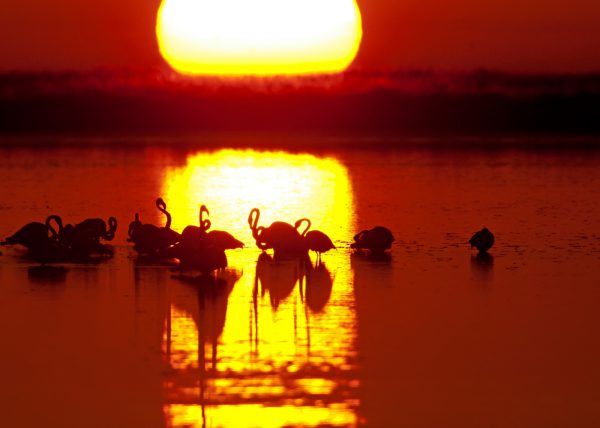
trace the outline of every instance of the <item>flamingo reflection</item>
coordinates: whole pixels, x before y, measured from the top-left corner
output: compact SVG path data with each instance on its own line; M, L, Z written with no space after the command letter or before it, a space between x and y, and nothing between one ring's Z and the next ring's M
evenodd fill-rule
M477 254L471 255L471 271L475 279L476 279L482 282L489 282L493 278L494 260L493 256L486 252L478 252Z
M197 329L198 334L197 349L198 373L198 381L196 382L193 374L184 372L178 379L188 385L198 384L199 390L198 400L202 410L202 426L206 426L206 406L208 401L206 395L208 381L216 375L218 360L218 348L219 338L223 332L227 316L228 298L236 283L242 275L234 271L226 271L220 276L204 276L198 277L178 276L177 279L195 290L197 299L189 299L187 294L172 293L168 303L169 307L173 305L182 309L190 315ZM169 308L167 324L167 354L170 364L172 327L171 316L171 311ZM210 344L211 354L207 356L205 344ZM210 359L210 369L206 368Z
M280 303L290 296L301 277L301 264L295 261L278 261L264 252L260 255L256 265L256 270L255 283L257 287L260 283L261 297L264 297L268 291L271 306L275 311L279 308Z
M305 299L307 307L314 313L322 313L328 302L332 293L334 279L330 272L324 263L317 263L315 267L308 265L305 274Z

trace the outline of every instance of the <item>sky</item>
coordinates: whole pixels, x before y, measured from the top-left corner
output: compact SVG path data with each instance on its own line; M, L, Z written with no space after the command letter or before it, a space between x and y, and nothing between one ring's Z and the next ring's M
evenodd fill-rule
M363 21L363 41L354 65L359 68L375 70L429 68L447 70L469 70L481 68L518 72L591 72L600 70L600 2L588 0L359 0ZM160 0L66 0L14 0L3 4L0 16L0 71L36 71L85 70L100 67L148 67L165 66L158 50L155 34L156 14Z

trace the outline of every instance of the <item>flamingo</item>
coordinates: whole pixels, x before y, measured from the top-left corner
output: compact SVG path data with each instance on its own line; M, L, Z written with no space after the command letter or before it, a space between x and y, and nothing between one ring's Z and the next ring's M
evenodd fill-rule
M108 228L106 223L103 219L97 218L91 218L83 220L81 223L75 225L75 232L78 234L82 233L97 241L101 238L107 241L113 241L117 227L117 221L115 217L109 217L108 222Z
M215 230L207 232L211 225L210 220L206 219L205 221L201 219L202 229L205 234L204 240L206 239L208 245L213 245L224 250L242 248L244 247L244 244L228 232L219 230ZM210 215L208 208L204 207L207 215Z
M180 240L181 235L175 231L171 229L171 224L172 220L171 215L167 210L167 206L163 199L159 197L155 202L156 207L160 211L166 216L166 220L165 225L161 228L162 240L164 244L168 243L168 245L172 245Z
M181 235L170 228L171 224L171 215L166 209L166 204L162 198L156 199L156 206L166 217L166 221L165 226L161 227L149 224L143 224L139 219L139 214L135 213L135 220L130 223L128 233L129 236L128 241L134 243L134 248L138 253L146 255L151 255L180 241Z
M199 270L203 273L207 273L227 267L228 262L225 253L226 250L238 248L243 248L244 244L225 231L212 231L208 232L211 226L210 220L204 218L204 214L210 215L208 208L204 205L200 206L199 221L199 226L188 226L184 229L180 242L163 252L166 255L180 259L180 268L184 270L189 269Z
M274 222L268 227L258 226L258 222L260 215L260 210L254 207L249 214L248 221L250 227L258 248L264 251L271 248L274 249L276 258L279 256L301 256L305 255L307 251L307 247L303 237L296 228L288 223L278 221ZM295 223L299 226L306 218Z
M473 235L469 241L471 248L476 247L480 253L486 253L494 244L495 238L492 232L485 227L483 229L477 232Z
M313 251L317 253L317 261L320 262L322 253L337 248L333 243L331 239L324 233L318 230L314 230L306 233L305 238L308 248L308 249Z
M44 241L49 238L49 231L52 235L52 239L56 239L58 237L58 233L51 227L50 222L58 216L49 216L45 223L37 222L32 222L25 225L12 235L6 238L0 245L20 245L31 248Z
M385 227L381 226L377 226L369 230L363 230L354 236L354 243L351 244L351 248L359 250L366 249L375 254L380 254L391 248L392 243L395 240L391 231Z
M317 254L317 262L320 262L321 258L321 253L326 252L332 249L336 249L336 247L328 236L324 232L317 230L309 231L312 224L309 219L304 218L299 220L295 223L295 227L298 231L300 226L303 222L307 222L307 227L300 233L305 239L306 244L309 250L315 251Z
M205 205L201 205L199 213L199 226L194 226L188 225L183 231L181 235L183 239L187 239L196 238L206 234L206 231L211 227L211 223L209 219L204 220L204 214L210 215L208 209Z

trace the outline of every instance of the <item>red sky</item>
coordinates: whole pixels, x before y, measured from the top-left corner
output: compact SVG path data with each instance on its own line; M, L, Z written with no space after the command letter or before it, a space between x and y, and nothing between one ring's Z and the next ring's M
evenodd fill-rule
M433 67L437 69L466 70L481 67L512 71L543 72L573 72L600 71L600 2L590 0L359 0L363 16L364 38L356 64L366 69L409 68ZM4 1L0 18L0 70L61 70L86 69L102 66L152 66L163 64L157 50L154 29L158 0L54 0L50 2L39 0Z

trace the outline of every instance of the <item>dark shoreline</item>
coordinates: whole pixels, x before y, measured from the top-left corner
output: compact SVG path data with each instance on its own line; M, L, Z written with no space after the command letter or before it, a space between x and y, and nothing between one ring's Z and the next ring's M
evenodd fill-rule
M585 141L582 145L589 148L589 141L600 136L600 74L581 75L535 76L482 72L446 74L429 72L397 74L351 73L336 77L326 76L301 79L239 80L232 82L215 79L193 79L161 74L123 74L112 70L97 74L0 74L0 137L41 135L106 136L193 136L201 134L240 133L309 135L324 135L367 139L372 136L383 136L386 140L409 141L431 138L452 140L479 139L488 138L506 140L514 138L533 140L563 139L573 137Z

